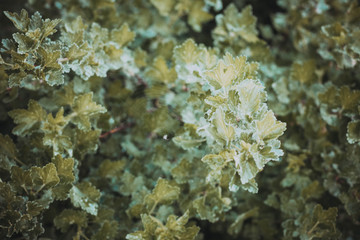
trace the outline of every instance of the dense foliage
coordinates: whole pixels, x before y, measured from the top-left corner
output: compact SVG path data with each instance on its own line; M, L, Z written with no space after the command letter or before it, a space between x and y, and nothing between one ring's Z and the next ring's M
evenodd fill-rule
M252 239L360 239L360 234L360 58L360 8L355 0L279 0L275 1L181 0L28 0L20 1L1 1L0 92L0 239L127 239L131 240Z

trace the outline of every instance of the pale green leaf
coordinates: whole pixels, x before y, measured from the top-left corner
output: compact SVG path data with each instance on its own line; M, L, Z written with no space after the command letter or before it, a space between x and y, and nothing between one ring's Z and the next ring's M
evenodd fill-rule
M7 11L3 11L7 18L8 18L12 21L15 27L19 30L23 32L26 32L30 23L30 19L29 19L27 11L24 9L22 9L20 13L20 15L16 13L12 13Z
M60 155L56 155L52 160L53 163L55 164L60 181L60 183L64 184L65 183L72 183L75 179L74 172L73 174L74 166L74 159L70 158L62 158L62 156Z
M73 112L73 115L72 122L78 126L80 130L86 131L90 130L91 126L90 120L92 117L97 115L101 113L104 113L108 110L102 106L97 104L92 100L93 94L92 92L84 94L83 94L75 98L75 100L72 108Z
M8 113L11 118L13 118L15 123L18 124L13 130L14 135L21 135L25 136L37 130L45 119L46 119L46 112L40 105L40 104L33 100L30 100L28 104L28 110L20 109L13 110Z
M54 164L52 163L48 163L48 164L41 168L42 167L33 167L30 169L30 173L33 183L37 185L42 189L48 189L53 187L58 184L60 180L58 176L57 170Z
M83 182L75 185L71 188L70 193L70 198L72 203L75 207L79 207L81 208L88 213L92 215L97 215L98 209L98 201L100 197L100 191L93 186L90 182Z
M264 141L277 138L282 135L286 128L286 124L281 122L277 121L272 111L268 111L265 115L260 121L256 121L256 129L257 135L260 139Z
M180 192L180 188L176 186L171 185L168 180L160 178L159 179L156 185L151 194L147 195L145 199L145 203L151 208L157 205L158 204L169 204L175 200L178 199Z

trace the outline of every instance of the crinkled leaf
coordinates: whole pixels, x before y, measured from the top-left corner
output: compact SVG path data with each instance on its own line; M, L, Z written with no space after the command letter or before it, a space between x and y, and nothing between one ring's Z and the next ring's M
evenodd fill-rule
M75 148L75 156L77 156L77 154L82 158L87 154L93 153L97 150L99 143L99 139L101 132L99 129L87 131L83 131L78 129L76 130L75 141L72 142L73 145L75 142L74 150Z
M220 14L216 16L217 26L212 33L216 41L222 42L228 39L241 38L248 42L254 42L258 41L258 32L256 29L256 23L257 19L252 13L252 8L250 5L244 8L239 12L234 4L230 4L224 11L224 15Z
M360 141L360 120L355 120L350 122L349 121L347 128L347 138L348 142L352 144L356 143Z
M67 232L70 226L74 224L81 228L86 228L88 224L88 220L85 212L78 210L68 209L64 209L59 215L54 218L54 223L56 227L57 228L61 230L61 232Z
M174 68L169 69L164 58L160 56L156 58L155 59L152 65L148 70L146 73L146 77L147 75L152 81L157 82L171 83L175 81L177 77L177 76L176 72Z
M103 106L99 105L92 101L93 93L91 92L89 93L83 94L75 98L75 100L74 104L72 108L74 116L71 121L78 126L81 130L86 131L90 130L91 126L90 119L94 116L101 113L105 113L107 110Z
M135 38L135 33L130 31L128 24L124 24L119 28L121 29L115 29L111 31L111 40L115 42L121 47L126 45L130 42Z
M201 49L199 49L193 39L187 39L182 45L174 47L174 57L176 62L181 63L187 64L191 64L195 63L203 52Z
M192 205L196 210L199 215L200 219L205 220L207 220L211 222L215 222L220 219L219 218L221 213L225 212L230 209L231 201L231 199L222 196L221 188L219 187L215 187L213 188L207 189L203 196L200 197L192 201Z
M23 32L26 32L30 23L30 19L29 19L27 11L24 9L22 9L20 13L20 15L16 13L12 13L7 11L4 11L4 13L13 23L15 27L19 30Z
M13 36L14 39L18 45L18 51L20 54L24 54L34 50L38 47L40 43L38 41L31 38L24 34L20 33L14 33Z
M37 185L42 189L48 189L53 187L58 184L60 180L58 176L57 170L54 164L53 163L49 163L42 168L38 167L33 167L30 169L30 173L33 183Z
M180 188L176 186L171 185L168 180L160 178L157 182L157 183L151 194L147 195L145 199L145 202L150 208L158 204L169 204L175 200L178 199L180 192Z
M209 166L211 170L208 174L206 180L208 181L206 182L215 183L220 181L222 173L222 169L227 166L226 158L220 153L221 154L208 154L204 156L201 160Z
M338 209L334 207L324 210L321 205L317 204L314 208L312 213L307 219L305 215L303 220L304 220L303 224L301 227L301 239L311 239L315 238L326 239L338 239L339 233L336 227L336 220Z
M28 201L26 205L27 212L31 215L34 216L38 215L44 210L49 208L50 203L52 203L54 199L53 199L51 190L46 190L39 199L32 201Z
M189 211L186 211L183 216L178 218L174 215L170 215L167 219L167 223L165 225L160 221L154 217L150 215L144 214L141 215L142 223L143 223L144 231L139 231L127 235L125 239L134 240L147 239L152 239L157 236L160 239L174 239L193 240L196 236L200 229L196 226L184 226L187 224L189 217Z
M303 84L310 84L315 82L316 78L315 72L316 68L316 64L315 60L309 60L302 63L294 63L291 69L291 77L295 80L300 82Z
M193 0L191 6L189 10L190 10L188 14L188 21L189 25L193 28L194 31L199 32L200 32L202 28L202 24L203 24L213 19L213 15L207 11L206 10L204 3L202 0Z
M217 139L221 141L225 141L227 145L230 141L232 141L235 135L235 130L233 126L231 124L227 123L225 118L226 116L222 109L220 108L218 109L217 109L214 115L213 121L214 127L214 133L212 133L215 139Z
M11 169L11 177L12 181L16 187L24 189L26 192L28 187L32 187L33 183L32 178L30 175L30 171L26 171L21 168L17 166L13 166Z
M342 107L343 110L346 111L357 112L357 109L360 102L360 91L358 90L353 90L352 92L348 86L343 86L340 88L340 92L339 95Z
M192 148L195 148L201 145L205 140L206 139L194 139L185 135L180 135L173 138L172 139L173 142L178 146L184 149L184 150L188 150Z
M17 135L21 135L25 136L32 133L33 132L39 127L46 118L46 111L41 107L39 103L33 100L30 100L28 104L28 110L23 109L19 109L13 110L8 113L11 118L13 118L15 123L18 124L13 130L13 133Z
M151 3L156 7L160 14L160 15L164 16L168 16L171 11L172 11L174 6L176 2L173 0L151 0Z
M88 213L93 215L97 215L98 209L98 203L97 203L100 197L100 191L93 186L90 182L83 182L75 185L71 188L70 193L70 197L71 201L75 207L79 207L81 208Z
M16 146L13 142L11 138L7 135L2 135L0 132L0 155L5 155L11 158L16 158L17 154L17 150Z
M115 239L118 234L118 231L119 225L117 221L111 221L105 220L105 222L104 220L100 229L97 233L93 235L91 239L94 240L114 239Z
M60 181L60 183L64 184L65 183L72 183L75 179L74 172L73 174L74 166L74 159L72 158L64 158L60 155L56 155L52 160L53 163L55 164Z
M121 160L117 161L112 161L108 159L106 159L106 160L102 162L99 168L99 175L102 177L112 178L115 177L120 177L123 170L126 164L126 161Z
M235 73L235 69L233 65L225 65L225 62L222 60L220 60L217 65L213 70L206 72L206 74L209 78L209 83L216 89L222 88L223 87L227 87L232 84L232 82L235 78L236 77Z
M286 124L281 122L277 121L272 111L268 111L261 121L256 121L256 127L257 135L260 139L264 141L277 138L282 135L286 128Z

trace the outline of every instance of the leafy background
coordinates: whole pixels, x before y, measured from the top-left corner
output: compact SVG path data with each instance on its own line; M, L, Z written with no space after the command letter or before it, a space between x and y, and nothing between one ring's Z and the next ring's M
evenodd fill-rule
M255 239L359 239L359 141L359 30L360 10L357 1L333 0L221 1L217 0L175 1L140 0L136 1L84 0L48 1L43 0L11 1L0 1L0 10L9 12L0 15L1 28L0 89L0 161L0 234L2 238L23 239Z

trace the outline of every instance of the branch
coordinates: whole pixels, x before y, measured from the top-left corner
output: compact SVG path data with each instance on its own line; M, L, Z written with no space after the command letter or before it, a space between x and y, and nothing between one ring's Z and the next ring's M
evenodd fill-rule
M107 136L123 130L128 128L134 125L135 124L128 123L130 124L122 124L122 125L115 128L109 131L104 133L99 136L100 139L106 138Z

